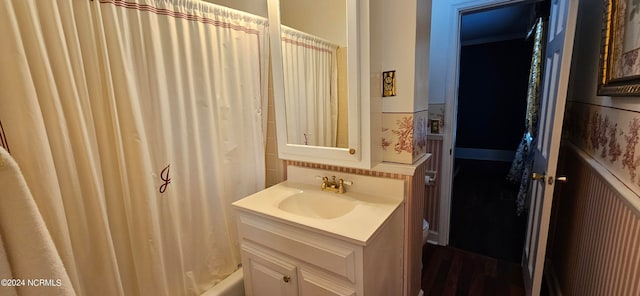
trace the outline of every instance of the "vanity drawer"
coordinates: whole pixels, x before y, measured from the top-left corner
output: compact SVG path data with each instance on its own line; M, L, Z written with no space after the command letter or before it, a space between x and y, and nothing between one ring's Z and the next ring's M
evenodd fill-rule
M269 248L294 258L348 279L352 283L356 283L356 275L355 268L357 258L362 256L362 251L360 247L333 238L297 228L286 224L267 220L259 217L239 214L239 232L242 240L250 241Z

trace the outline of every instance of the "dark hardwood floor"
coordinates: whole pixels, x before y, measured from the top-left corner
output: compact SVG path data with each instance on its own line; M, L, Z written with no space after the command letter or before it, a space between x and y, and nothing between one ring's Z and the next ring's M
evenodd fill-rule
M455 159L455 167L458 172L454 178L451 209L451 218L450 245L460 249L516 263L520 262L524 243L527 215L517 216L516 211L516 197L520 185L509 183L505 178L511 166L511 162L484 161L478 160Z
M428 244L423 247L422 288L426 296L435 295L525 295L522 271L520 264L524 243L527 214L517 216L515 201L519 186L504 180L512 163L506 162L456 159L455 166L458 172L454 178L452 197L452 206L450 245L446 247ZM551 295L548 291L543 279L541 296Z
M481 255L454 248L426 244L423 248L423 259L422 282L421 286L426 295L489 295L493 296L502 295L525 295L521 268L518 264Z

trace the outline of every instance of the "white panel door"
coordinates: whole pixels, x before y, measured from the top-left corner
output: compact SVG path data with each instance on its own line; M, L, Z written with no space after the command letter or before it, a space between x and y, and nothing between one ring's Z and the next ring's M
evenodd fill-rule
M535 155L534 168L535 181L532 181L527 234L523 254L522 266L527 295L539 295L541 287L544 265L554 187L557 179L556 172L565 106L578 6L578 0L551 0L551 11L547 31L547 42L545 54L544 74L542 78L542 94L539 111L540 115L534 150Z

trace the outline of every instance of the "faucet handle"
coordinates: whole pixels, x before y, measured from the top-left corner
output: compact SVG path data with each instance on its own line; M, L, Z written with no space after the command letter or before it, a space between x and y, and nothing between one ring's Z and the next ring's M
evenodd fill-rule
M340 183L345 185L349 185L349 186L353 185L353 181L347 181L340 179Z
M327 178L329 177L324 176L316 175L314 178L318 180L322 180L323 182L323 186L327 185L329 179Z

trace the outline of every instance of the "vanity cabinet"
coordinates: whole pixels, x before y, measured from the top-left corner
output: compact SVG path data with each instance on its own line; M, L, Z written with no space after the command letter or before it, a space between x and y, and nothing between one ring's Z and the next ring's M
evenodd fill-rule
M284 296L305 295L347 296L356 295L354 289L343 283L338 277L323 275L319 269L311 267L296 266L296 260L293 260L285 255L274 252L274 250L256 245L246 241L242 246L243 267L244 266L246 290L248 295L261 296L282 295Z
M295 265L277 254L270 254L270 252L258 246L253 246L249 243L244 243L241 248L245 278L245 283L248 289L246 289L249 295L254 295L258 296L262 295L267 296L274 295L291 296L298 295L297 290L297 269Z
M403 205L400 205L380 227L371 239L366 242L360 242L328 233L324 233L285 221L251 212L239 211L238 226L244 275L245 290L248 296L271 295L303 295L307 296L330 295L351 296L362 295L373 296L402 295L403 286L402 239Z

